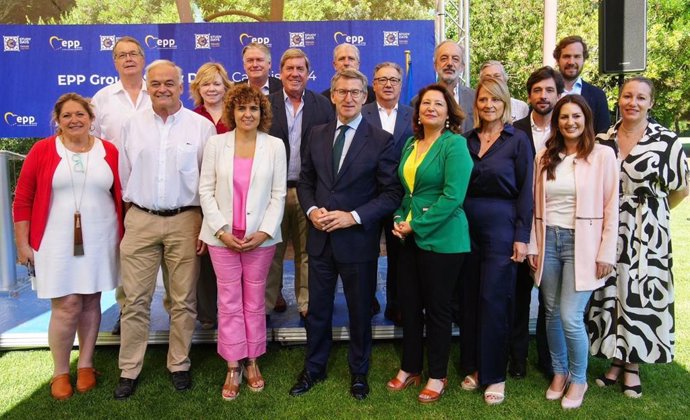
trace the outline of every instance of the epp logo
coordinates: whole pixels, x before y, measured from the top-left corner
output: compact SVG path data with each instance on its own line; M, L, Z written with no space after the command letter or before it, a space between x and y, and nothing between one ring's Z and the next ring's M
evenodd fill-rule
M147 35L144 40L146 45L150 49L175 49L177 48L175 39L172 38L168 39L159 38L152 35Z
M36 121L34 116L23 116L15 114L12 112L5 112L4 117L5 123L11 126L22 126L26 127L31 126L37 126Z
M7 52L8 51L16 52L20 51L19 44L19 36L3 36L3 50Z
M252 35L246 33L242 33L239 37L239 41L241 45L245 46L249 43L256 42L254 43L262 44L269 47L271 46L270 38L268 37L256 37Z
M365 46L366 44L365 39L363 35L348 35L347 33L339 32L335 32L333 36L334 40L336 44L348 43L352 44L356 46Z
M100 35L100 51L112 51L116 42L116 36L114 35Z
M81 44L79 40L68 40L60 38L57 36L51 36L49 39L49 43L52 49L55 50L78 51L82 50Z

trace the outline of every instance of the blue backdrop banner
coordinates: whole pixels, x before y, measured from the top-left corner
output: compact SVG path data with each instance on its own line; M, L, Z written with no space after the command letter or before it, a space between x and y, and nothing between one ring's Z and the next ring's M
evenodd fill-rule
M233 82L245 78L241 57L242 47L251 42L258 42L271 47L273 64L271 75L278 78L280 56L289 47L303 48L313 64L307 88L320 92L327 88L333 72L331 51L338 43L349 42L359 47L361 55L361 69L370 80L375 64L385 61L397 62L405 69L405 51L410 50L415 69L411 80L405 80L410 86L403 86L403 92L414 91L435 80L433 65L434 34L433 21L332 21L325 22L217 23L141 25L0 25L3 47L0 59L0 78L3 86L0 98L0 137L43 137L55 132L50 120L51 107L60 95L67 92L76 92L89 97L102 88L118 80L112 57L112 48L118 38L126 35L133 36L141 42L148 62L161 58L175 61L184 71L185 92L183 96L186 106L191 107L188 88L199 66L209 60L224 64Z

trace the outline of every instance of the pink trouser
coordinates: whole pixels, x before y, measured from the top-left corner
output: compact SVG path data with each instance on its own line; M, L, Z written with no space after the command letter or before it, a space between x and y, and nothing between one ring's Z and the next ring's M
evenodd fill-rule
M217 301L218 307L218 354L227 361L235 361L245 358L255 358L265 353L266 349L265 288L267 276L275 250L274 246L260 247L248 252L239 253L225 247L208 246L210 257L217 277L218 293Z

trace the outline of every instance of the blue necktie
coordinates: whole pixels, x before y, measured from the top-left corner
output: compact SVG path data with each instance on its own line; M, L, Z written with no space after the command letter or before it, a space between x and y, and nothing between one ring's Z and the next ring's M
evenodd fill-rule
M345 134L348 128L351 128L347 125L341 125L339 128L340 132L336 138L333 148L332 158L333 160L333 175L334 179L337 176L344 146L345 140Z

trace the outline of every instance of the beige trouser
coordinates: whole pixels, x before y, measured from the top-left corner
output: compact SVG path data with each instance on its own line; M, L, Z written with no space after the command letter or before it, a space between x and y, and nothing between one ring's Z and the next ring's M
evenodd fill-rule
M308 289L308 256L306 250L307 226L307 219L298 201L296 188L288 188L285 205L285 210L281 226L282 242L277 245L275 254L273 258L267 280L265 295L266 314L273 310L279 292L282 288L283 270L283 263L288 241L291 241L294 249L295 276L294 289L299 312L307 311L309 298Z
M166 367L172 372L189 370L191 364L188 356L196 318L196 286L199 274L199 259L196 253L196 245L202 219L200 210L191 210L169 217L151 215L133 206L127 213L125 219L125 235L120 245L122 284L126 297L121 320L121 344L119 358L119 366L122 371L121 376L125 378L136 379L141 371L149 336L150 308L155 288L157 273L162 263L166 267L169 275L167 292L171 299L169 348Z

